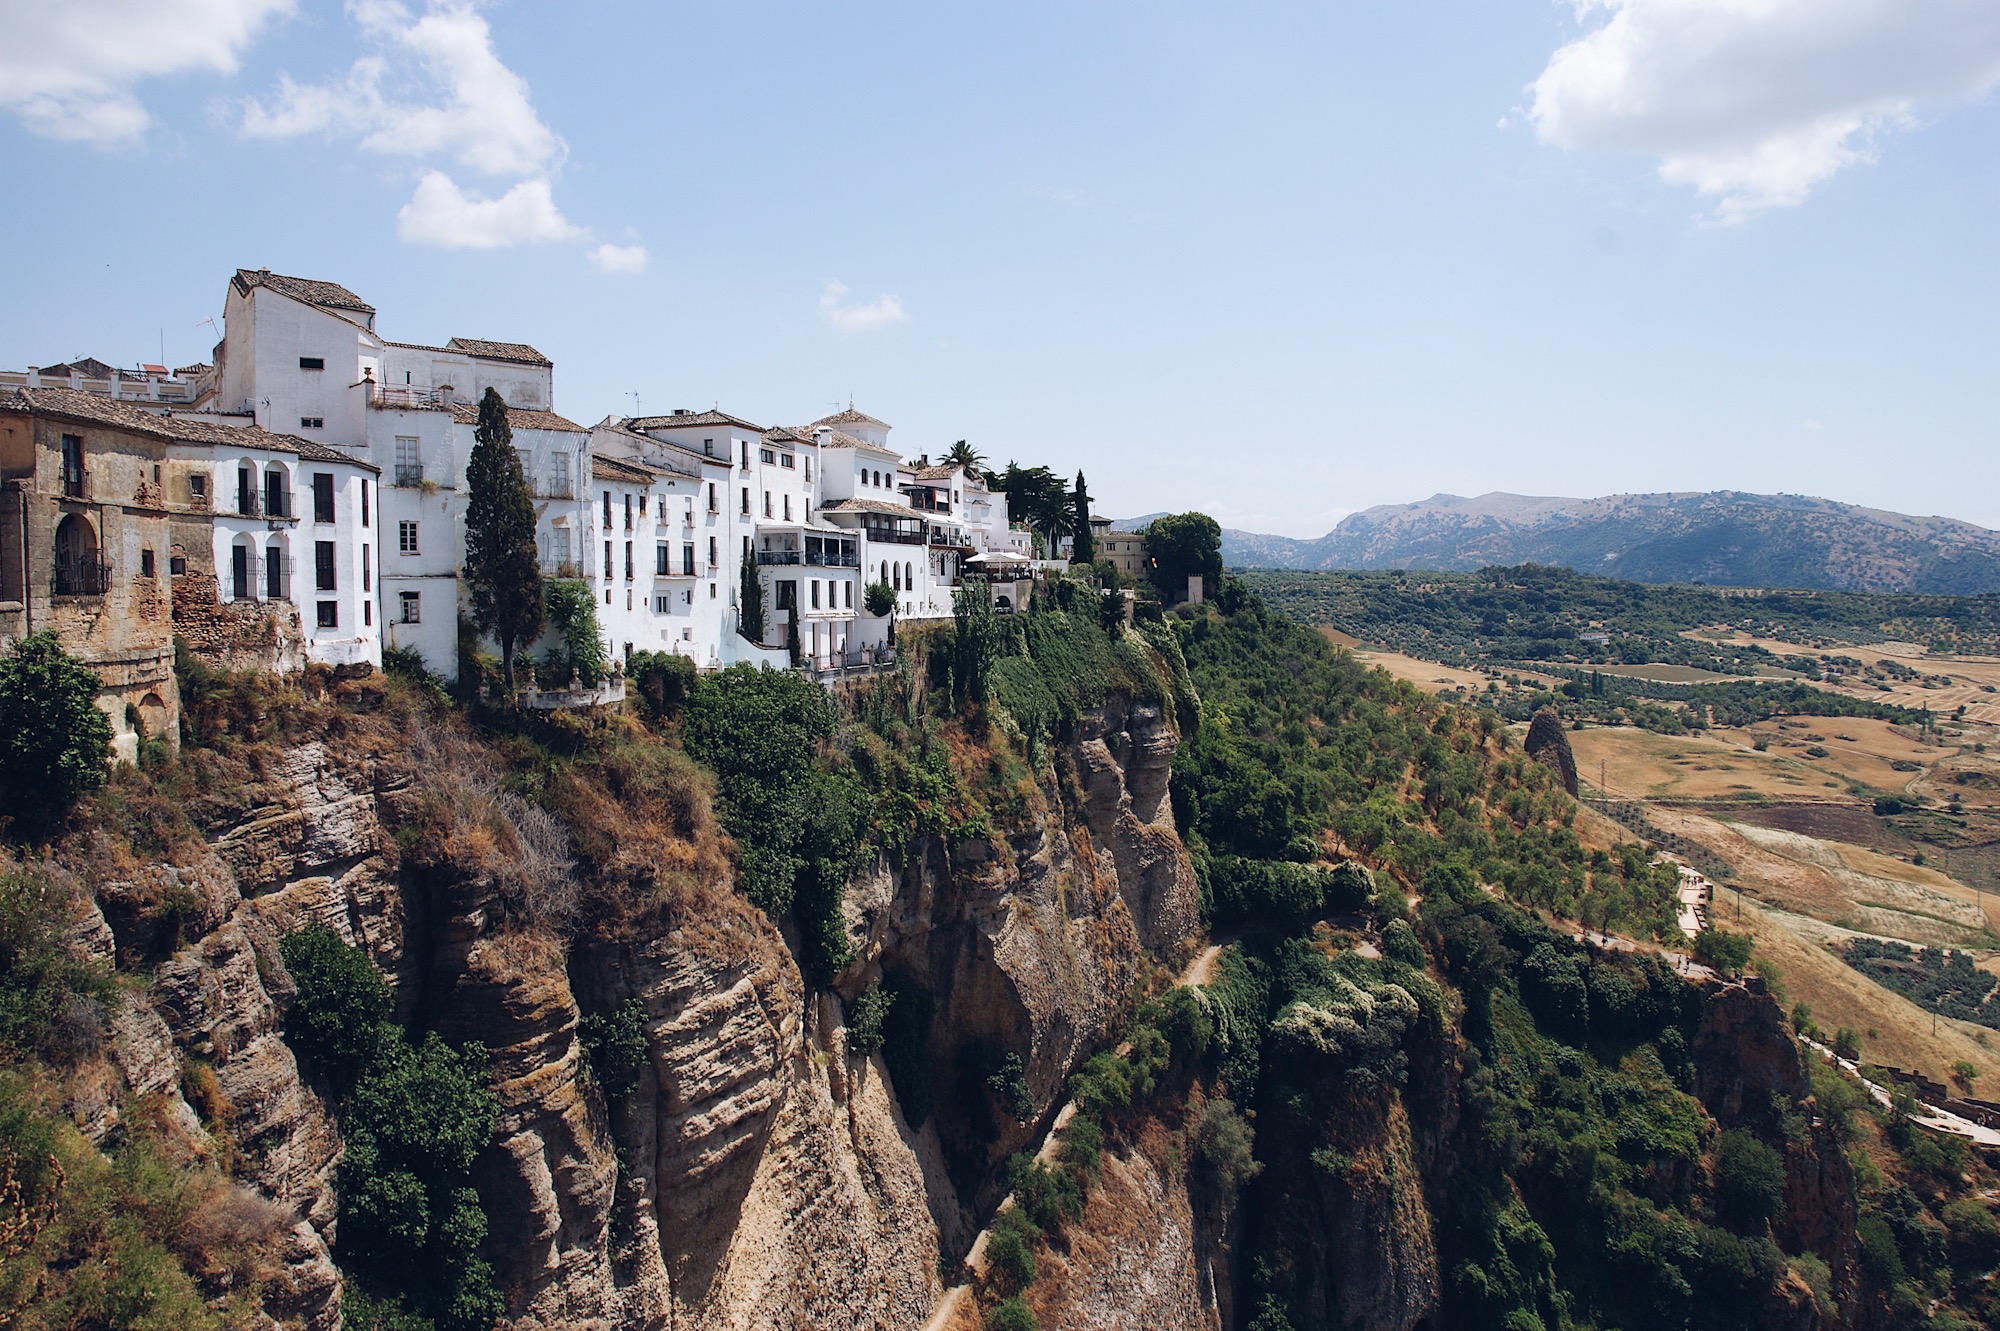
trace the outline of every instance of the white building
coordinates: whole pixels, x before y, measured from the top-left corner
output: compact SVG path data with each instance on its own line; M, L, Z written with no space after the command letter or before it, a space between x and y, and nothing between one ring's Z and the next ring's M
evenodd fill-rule
M378 563L377 470L368 463L328 446L251 427L222 426L196 419L166 417L163 423L179 440L169 447L169 457L186 462L191 499L212 514L213 563L221 602L289 602L297 608L307 658L333 666L380 665L382 641L376 606Z

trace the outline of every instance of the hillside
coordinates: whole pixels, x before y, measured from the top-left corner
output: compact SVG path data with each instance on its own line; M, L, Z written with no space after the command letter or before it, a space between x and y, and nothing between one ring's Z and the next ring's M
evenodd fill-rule
M0 1322L11 1326L443 1331L557 1328L1323 1328L1968 1328L1995 1313L1994 1174L1959 1142L1929 1136L1805 1053L1765 987L1683 965L1672 868L1598 828L1492 713L1453 705L1368 668L1228 581L1210 603L1128 626L1084 583L1060 581L1012 617L968 596L955 623L899 633L899 671L832 696L797 673L738 668L695 678L658 659L635 671L636 705L544 717L457 703L423 679L223 676L183 653L184 747L117 773L51 842L15 841L0 879ZM1574 920L1627 933L1627 951L1586 947Z
M1974 593L2000 591L2000 534L1951 518L1910 516L1817 498L1722 491L1617 495L1584 500L1491 493L1470 499L1444 494L1412 504L1376 506L1343 519L1328 536L1306 541L1225 529L1224 563L1234 568L1471 570L1490 565L1551 564L1650 583L1688 583L1879 592Z

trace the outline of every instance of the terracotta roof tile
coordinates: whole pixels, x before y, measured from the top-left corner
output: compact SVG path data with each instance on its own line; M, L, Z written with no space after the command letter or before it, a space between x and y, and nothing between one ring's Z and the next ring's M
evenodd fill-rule
M335 311L352 311L373 315L376 309L350 290L336 283L294 277L276 274L267 269L255 270L237 269L234 282L244 291L261 286L300 302Z
M594 478L630 484L649 485L662 474L663 470L635 460L615 458L595 453L592 457L592 472Z
M717 410L695 412L691 411L631 418L627 422L628 426L641 431L696 426L732 426L752 432L763 433L763 427L739 417Z
M899 505L886 501L862 498L850 498L822 505L818 511L822 513L880 513L909 518L923 517L921 513L906 505Z
M553 412L511 407L508 407L508 420L511 429L536 429L580 433L587 433L584 427ZM463 424L476 424L478 419L478 407L476 403L455 401L449 406L455 422Z
M892 428L886 423L851 408L820 419L814 422L812 426L870 425L886 430Z
M96 394L61 388L22 388L0 401L0 409L43 413L104 425L166 442L244 447L298 455L305 460L350 465L380 471L370 463L313 440L271 432L253 424L229 425L212 420L152 412Z
M480 358L543 366L552 366L552 362L534 347L527 344L454 337L449 340L445 349Z

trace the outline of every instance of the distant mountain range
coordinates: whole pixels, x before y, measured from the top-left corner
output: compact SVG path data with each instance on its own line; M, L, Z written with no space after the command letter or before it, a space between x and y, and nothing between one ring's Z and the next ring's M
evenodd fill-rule
M1615 495L1590 499L1524 496L1495 492L1469 499L1443 493L1412 504L1378 506L1348 516L1323 538L1306 540L1224 529L1223 562L1232 568L1461 570L1535 562L1645 582L1956 594L2000 592L2000 533L1955 519L1911 516L1811 497L1718 491Z

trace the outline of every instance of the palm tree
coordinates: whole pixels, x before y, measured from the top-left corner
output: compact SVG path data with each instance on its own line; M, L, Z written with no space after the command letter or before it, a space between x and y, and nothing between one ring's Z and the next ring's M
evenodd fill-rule
M942 455L942 462L948 465L959 467L976 476L986 460L983 455L971 447L966 440L961 439Z

